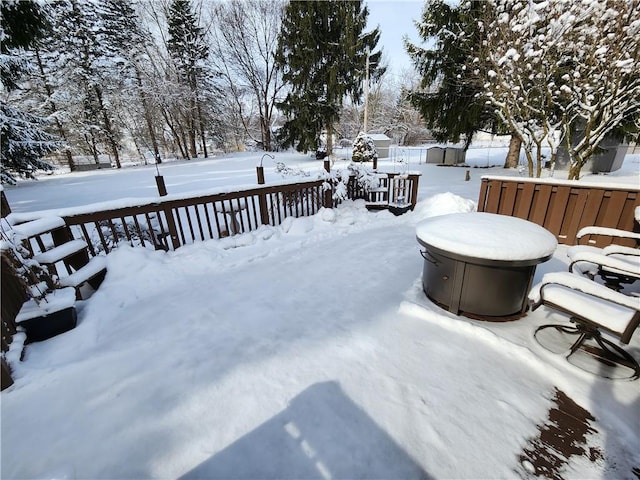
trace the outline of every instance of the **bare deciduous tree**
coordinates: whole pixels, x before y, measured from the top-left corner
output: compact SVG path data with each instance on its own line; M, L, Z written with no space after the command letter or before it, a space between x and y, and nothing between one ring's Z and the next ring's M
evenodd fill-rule
M280 69L274 58L283 12L283 2L271 0L229 0L231 1L212 4L215 27L212 31L212 60L221 72L228 90L232 95L237 111L236 116L242 123L247 135L253 138L252 125L253 117L249 114L254 107L257 113L261 144L266 151L273 150L272 127L276 101L280 100L279 94L283 87Z
M529 175L540 176L542 162L541 149L544 144L550 148L552 165L561 140L566 144L571 156L569 179L579 179L581 169L598 148L605 136L618 128L637 122L640 110L640 3L623 0L609 0L598 2L568 2L557 0L513 4L507 0L497 0L486 4L486 41L482 55L475 61L487 63L481 71L487 72L484 96L495 108L498 115L522 140L529 163ZM579 132L579 137L574 138L574 132Z

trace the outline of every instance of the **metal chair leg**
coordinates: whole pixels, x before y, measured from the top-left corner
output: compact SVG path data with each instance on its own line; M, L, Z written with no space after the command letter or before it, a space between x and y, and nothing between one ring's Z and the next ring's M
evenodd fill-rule
M540 326L534 331L534 338L539 331L549 328L553 328L558 331L571 335L578 335L577 339L569 348L569 352L565 357L567 360L578 350L584 345L585 341L592 339L597 343L606 356L612 357L611 363L626 367L633 370L634 374L630 379L640 378L640 364L624 349L602 336L599 330L595 327L586 325L572 318L572 320L576 325L548 324Z

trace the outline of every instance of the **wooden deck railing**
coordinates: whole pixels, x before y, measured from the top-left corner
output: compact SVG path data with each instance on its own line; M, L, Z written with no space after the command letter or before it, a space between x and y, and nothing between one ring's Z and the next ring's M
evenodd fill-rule
M255 230L262 225L278 225L287 217L297 217L313 215L324 205L325 199L321 180L311 182L266 186L232 192L176 198L163 198L148 204L121 208L93 211L88 213L63 216L73 238L82 238L88 243L90 254L95 255L101 252L109 252L122 241L167 250L172 250L197 241L222 238Z
M559 243L573 245L577 243L576 234L580 228L590 225L615 228L631 231L638 230L639 226L634 220L634 209L640 205L640 189L629 187L556 180L503 177L483 177L478 202L478 211L508 215L526 219L544 227L556 236ZM611 243L615 239L601 236L597 238L583 238L580 243L588 243L598 246L604 246ZM633 246L633 241L616 241Z
M383 198L391 203L401 202L409 204L414 208L417 202L419 181L420 174L415 173L411 174L385 173L379 177L380 186L377 192L367 192L355 182L355 177L351 177L348 186L348 197L351 199L364 199L374 201L379 201Z
M122 241L158 249L173 250L183 245L205 240L215 239L256 230L262 225L278 226L286 217L299 217L315 215L322 206L329 208L337 205L338 201L332 198L332 189L324 189L325 181L321 179L297 183L262 186L230 192L179 198L162 198L148 204L112 209L98 210L86 213L63 216L68 228L68 238L84 239L89 246L89 253L94 256L102 252L108 253ZM417 201L419 175L401 176L391 174L380 176L381 186L388 190L388 198L394 201L399 195L414 207ZM353 199L365 197L353 178L348 183L348 198Z

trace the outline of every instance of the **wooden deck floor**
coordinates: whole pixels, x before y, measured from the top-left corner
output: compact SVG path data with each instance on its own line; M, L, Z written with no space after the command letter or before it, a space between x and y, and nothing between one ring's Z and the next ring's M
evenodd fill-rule
M538 437L530 438L528 444L520 454L520 461L524 472L542 478L546 478L554 480L564 480L563 471L571 456L583 456L594 462L604 459L604 454L599 447L588 446L588 434L599 433L594 426L596 420L591 413L578 405L562 391L556 389L553 406L549 409L546 421L538 426ZM640 465L627 474L624 478L640 478Z

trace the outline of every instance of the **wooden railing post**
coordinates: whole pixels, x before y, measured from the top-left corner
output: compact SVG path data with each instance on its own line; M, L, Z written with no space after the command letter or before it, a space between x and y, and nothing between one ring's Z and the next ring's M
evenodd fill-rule
M333 208L333 189L334 187L331 181L329 181L330 188L326 189L324 192L323 206L326 208ZM330 167L330 161L325 159L324 164L324 168L327 173L330 173L331 168Z
M165 196L167 195L167 191L163 176L159 175L155 176L156 183L159 195L161 196Z
M411 174L410 173L409 178L411 182L411 210L413 210L417 204L418 192L420 174Z
M166 205L163 209L165 216L167 224L167 228L170 239L172 244L167 246L175 250L180 246L180 243L177 229L173 215L173 209Z
M1 218L5 218L7 216L11 213L11 209L5 194L4 190L0 190L0 212Z
M258 196L259 205L261 221L262 225L269 225L270 223L269 214L267 204L267 194L264 188L262 188Z
M261 222L264 225L268 225L270 224L268 212L266 194L263 188L258 195L258 199L260 212ZM256 167L257 181L259 185L265 185L264 169L261 165Z

